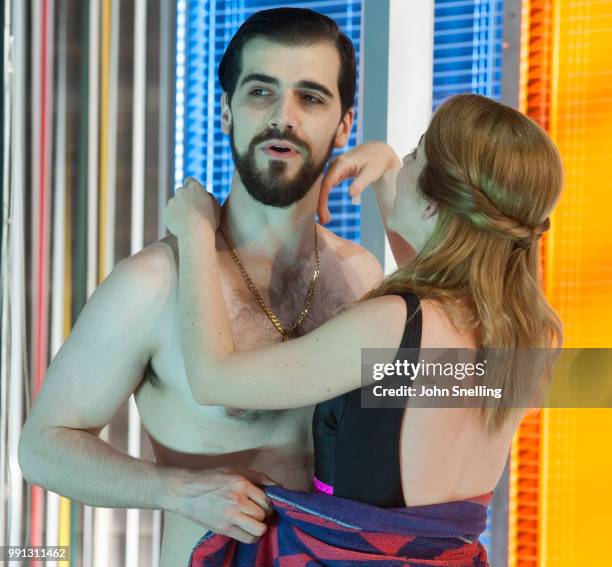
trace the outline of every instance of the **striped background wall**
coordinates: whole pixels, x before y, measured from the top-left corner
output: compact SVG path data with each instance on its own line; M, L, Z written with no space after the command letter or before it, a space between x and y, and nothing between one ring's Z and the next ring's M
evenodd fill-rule
M503 25L503 0L435 0L434 39L434 67L433 104L434 110L446 98L454 94L467 93L479 94L499 100L501 92Z
M174 10L171 2L163 0L9 0L4 6L13 36L11 89L10 170L4 170L7 192L2 214L12 216L8 238L3 240L3 294L0 480L4 497L0 506L0 544L71 545L72 565L157 565L161 519L158 512L93 509L24 483L17 462L17 442L21 425L41 386L48 362L66 337L88 297L117 262L160 236L159 212L172 190L171 166L174 75ZM141 433L138 418L130 399L100 435L124 451L153 461L153 453Z
M2 14L14 35L9 66L7 44L3 53L3 69L12 68L3 110L2 239L0 244L2 293L0 372L0 545L28 543L71 545L74 565L157 565L160 529L160 513L93 509L25 484L16 461L18 433L42 382L47 364L64 340L90 294L117 262L164 234L159 213L176 183L189 174L205 180L221 197L226 194L231 171L227 141L219 134L216 73L219 55L242 19L259 7L285 4L274 0L6 0ZM559 145L567 169L567 190L543 244L548 295L566 323L567 346L607 346L611 341L609 326L612 282L609 257L612 244L607 213L611 191L607 166L610 156L611 63L612 0L523 0L522 28L521 109L547 128ZM610 411L547 410L523 423L513 445L509 526L509 565L601 565L600 544L609 531L610 484ZM475 92L496 98L501 94L502 0L435 0L434 107L452 93ZM130 399L100 435L121 449L152 461L153 456ZM336 18L361 50L359 0L306 0L290 3L310 6ZM360 240L359 211L337 190L332 203L333 229L349 239ZM354 130L351 145L359 138Z

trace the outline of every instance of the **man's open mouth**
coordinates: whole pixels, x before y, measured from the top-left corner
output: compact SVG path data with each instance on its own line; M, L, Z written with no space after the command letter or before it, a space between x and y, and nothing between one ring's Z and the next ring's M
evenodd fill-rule
M291 149L285 146L274 145L270 148L274 151L285 153L291 151Z
M284 159L296 156L299 153L291 146L285 145L281 143L275 143L267 145L264 149L264 152L268 155L275 158L280 159Z

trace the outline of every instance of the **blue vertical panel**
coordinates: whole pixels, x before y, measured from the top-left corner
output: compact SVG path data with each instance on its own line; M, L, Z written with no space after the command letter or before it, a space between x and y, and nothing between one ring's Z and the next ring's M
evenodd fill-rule
M462 93L475 93L499 100L501 95L501 78L503 39L503 0L435 0L434 26L433 89L433 106L434 110L449 96ZM492 512L490 507L488 512L486 528L481 537L481 541L489 553L491 549Z
M221 132L220 121L221 112L220 103L222 92L217 76L218 67L223 53L231 38L245 19L258 10L286 6L309 8L325 14L337 21L340 28L352 39L359 62L360 45L361 0L189 0L186 4L184 60L177 42L177 76L184 70L183 92L177 91L177 115L184 111L184 122L177 122L176 143L175 180L179 184L185 176L192 175L200 180L221 199L225 198L230 190L233 171L229 138ZM342 188L337 189L330 195L330 210L333 218L328 227L342 237L356 241L360 238L359 206L352 205L345 183ZM354 147L357 142L355 127L346 148ZM181 37L181 29L177 29L177 37ZM179 106L179 101L185 106L183 111Z
M501 93L501 79L503 28L503 0L435 0L434 40L433 104L434 110L445 99L454 94L465 93L481 94L499 100Z

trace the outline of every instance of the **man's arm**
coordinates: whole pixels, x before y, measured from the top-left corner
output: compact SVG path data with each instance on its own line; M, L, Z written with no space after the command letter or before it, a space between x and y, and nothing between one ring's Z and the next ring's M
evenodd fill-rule
M142 379L144 368L153 351L154 330L165 302L161 288L171 282L156 282L148 251L139 256L121 262L94 294L83 310L70 336L60 350L49 368L39 395L23 428L19 446L19 463L27 480L66 496L96 506L119 507L162 508L164 495L162 470L154 464L135 459L99 439L97 435L134 391Z
M94 294L83 310L70 336L51 364L38 397L24 426L19 445L19 462L26 480L65 496L93 506L168 510L202 523L210 529L252 542L252 534L260 535L266 527L258 521L264 517L262 508L267 507L264 492L230 470L194 471L162 466L131 457L98 438L98 434L139 385L147 362L155 350L155 332L167 303L172 281L171 259L157 246L120 263ZM240 500L243 512L236 510L235 497Z

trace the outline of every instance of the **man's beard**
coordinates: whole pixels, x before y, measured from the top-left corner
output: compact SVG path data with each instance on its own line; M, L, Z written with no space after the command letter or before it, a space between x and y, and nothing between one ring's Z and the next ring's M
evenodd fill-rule
M333 138L324 158L318 163L314 162L311 149L306 143L289 131L282 132L277 129L269 129L253 138L246 152L240 156L235 145L233 126L230 132L231 147L234 164L244 186L251 197L265 205L282 208L286 208L302 199L308 192L321 174L333 151L334 143ZM287 140L303 151L304 162L297 173L292 178L286 179L287 163L282 160L271 160L265 172L258 168L255 159L256 146L268 140Z

